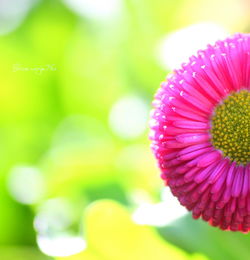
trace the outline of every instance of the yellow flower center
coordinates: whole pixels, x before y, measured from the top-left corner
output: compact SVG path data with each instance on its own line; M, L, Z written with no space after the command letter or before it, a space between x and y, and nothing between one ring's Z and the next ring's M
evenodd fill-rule
M237 164L241 164L245 165L250 162L250 92L247 90L241 90L241 91L233 93L224 100L222 104L218 105L215 110L212 119L212 126L211 130L212 138L212 143L215 148L221 150L225 157L229 157L231 161L237 162Z

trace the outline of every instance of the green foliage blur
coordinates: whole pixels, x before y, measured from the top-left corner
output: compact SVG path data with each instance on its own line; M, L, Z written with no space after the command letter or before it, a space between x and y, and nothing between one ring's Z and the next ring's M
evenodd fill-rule
M224 28L229 33L249 31L250 0L50 0L0 0L0 179L0 260L46 260L51 259L64 260L166 260L192 259L201 260L242 260L249 259L250 235L219 231L200 221L194 221L189 214L167 225L141 225L133 221L133 214L142 203L155 204L160 203L163 187L155 161L149 147L147 123L154 93L171 68L163 65L160 49L160 42L173 32L195 24L211 22Z

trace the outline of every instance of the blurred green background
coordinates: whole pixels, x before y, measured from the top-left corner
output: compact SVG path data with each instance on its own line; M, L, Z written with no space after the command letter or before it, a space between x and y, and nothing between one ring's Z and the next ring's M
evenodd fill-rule
M0 260L138 260L167 259L176 260L193 259L200 260L249 259L250 236L243 234L219 231L200 221L194 221L162 185L155 161L149 147L147 124L153 95L160 83L173 68L177 67L199 48L204 48L207 44L234 32L248 32L250 25L250 0L51 0L0 0L0 177Z

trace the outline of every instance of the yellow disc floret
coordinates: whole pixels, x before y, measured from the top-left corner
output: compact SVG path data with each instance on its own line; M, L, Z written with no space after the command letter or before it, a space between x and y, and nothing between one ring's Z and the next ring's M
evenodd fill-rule
M212 119L212 126L211 130L212 138L212 142L215 148L221 150L225 157L229 157L231 161L237 162L237 164L241 164L245 165L250 162L250 92L244 89L238 92L234 92L225 99L222 104L218 105L215 110Z

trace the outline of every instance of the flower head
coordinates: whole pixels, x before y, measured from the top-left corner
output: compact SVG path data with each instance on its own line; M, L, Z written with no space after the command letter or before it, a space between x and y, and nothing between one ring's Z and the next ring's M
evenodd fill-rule
M154 106L151 117L150 126L151 130L150 137L152 141L152 149L159 163L162 178L183 206L192 212L194 218L201 218L214 226L235 231L249 232L250 228L250 34L237 34L222 41L217 41L214 46L208 45L207 49L198 51L197 56L190 57L189 62L173 72L162 85L155 95Z

